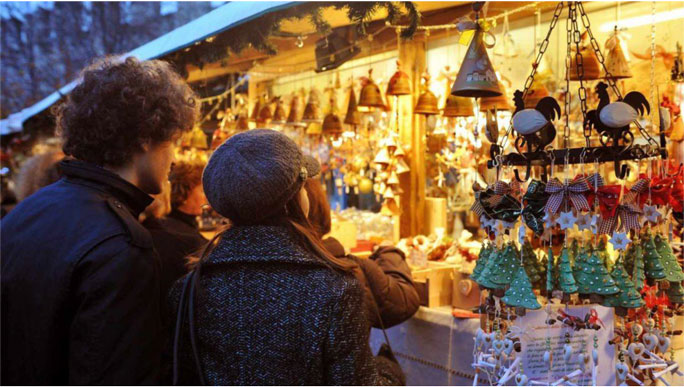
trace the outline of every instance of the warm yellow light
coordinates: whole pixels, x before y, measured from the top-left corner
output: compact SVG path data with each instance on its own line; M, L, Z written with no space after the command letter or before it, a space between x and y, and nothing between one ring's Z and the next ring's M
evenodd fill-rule
M654 19L653 15L647 15L624 19L619 21L617 24L618 29L627 28L632 28L645 25L648 25L652 23ZM680 19L684 19L684 8L679 8L670 11L655 13L655 23L659 23L672 20ZM600 32L610 32L615 28L616 22L605 22L600 27Z

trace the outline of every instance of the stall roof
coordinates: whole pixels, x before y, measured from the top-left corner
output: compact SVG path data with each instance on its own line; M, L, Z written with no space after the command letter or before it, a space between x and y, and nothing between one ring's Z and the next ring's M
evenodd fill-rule
M222 6L176 29L137 48L121 57L135 56L142 60L154 59L187 47L197 42L259 17L267 13L291 7L297 4L297 2L283 1L273 1L255 2L233 1ZM79 80L74 80L35 104L15 113L9 115L6 119L0 120L0 136L21 131L25 121L48 108L58 101L61 97L69 93L77 84Z

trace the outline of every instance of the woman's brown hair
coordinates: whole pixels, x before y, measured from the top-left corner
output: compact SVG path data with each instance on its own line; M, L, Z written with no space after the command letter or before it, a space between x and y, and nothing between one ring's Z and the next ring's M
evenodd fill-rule
M205 166L201 163L195 162L180 161L172 166L169 176L169 180L171 184L170 200L172 208L176 208L185 202L193 189L202 183L202 174Z
M331 232L331 222L330 207L325 190L318 177L306 179L304 187L306 190L309 202L309 210L308 219L310 222L319 239Z

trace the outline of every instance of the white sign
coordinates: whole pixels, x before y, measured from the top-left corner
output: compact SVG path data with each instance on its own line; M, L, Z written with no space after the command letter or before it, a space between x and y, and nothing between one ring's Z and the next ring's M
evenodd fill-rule
M615 347L608 342L613 338L614 322L614 309L592 304L593 305L571 306L551 305L554 317L560 309L571 316L577 317L582 320L594 310L603 324L599 330L589 329L575 330L558 321L551 325L546 324L547 314L545 310L527 311L526 315L515 320L514 325L522 329L521 341L524 373L531 380L550 384L577 370L582 370L581 375L572 381L579 385L592 385L593 360L591 360L595 336L597 339L598 363L596 379L596 385L615 385ZM565 336L566 332L573 350L570 360L566 362L564 354ZM552 351L552 366L550 370L548 363L544 361L544 354L547 349L547 338L549 339ZM579 357L582 353L590 359L585 368L579 362Z

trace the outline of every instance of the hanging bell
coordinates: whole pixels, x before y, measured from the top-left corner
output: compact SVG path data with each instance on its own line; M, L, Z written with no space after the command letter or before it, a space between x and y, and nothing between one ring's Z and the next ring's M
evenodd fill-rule
M612 79L618 79L631 78L632 76L625 54L621 47L622 43L617 30L616 26L613 35L606 41L605 46L608 52L605 61L606 70L610 73Z
M543 98L549 95L548 89L540 82L539 83L536 79L529 88L527 96L525 97L524 104L525 108L535 108L538 102Z
M261 112L261 98L259 98L255 103L250 120L254 121L258 121L259 117L259 113Z
M420 95L417 101L416 105L414 109L414 114L431 115L439 114L438 101L437 97L429 90L430 75L426 72L423 77L425 81L424 88L425 86L425 91Z
M304 110L303 116L301 121L307 123L316 122L320 121L320 107L318 106L318 102L315 97L313 90L309 93L309 98Z
M346 115L344 119L344 123L350 125L357 125L361 124L360 115L357 108L357 102L355 94L353 87L350 87L349 100Z
M390 156L388 151L386 148L382 148L378 153L374 159L374 163L381 165L386 165L390 164Z
M385 104L381 93L379 88L376 83L372 79L372 69L370 69L367 83L363 87L361 91L358 103L358 106L372 108L385 108Z
M390 79L386 91L386 95L391 96L407 95L411 94L410 84L410 80L407 74L401 70L400 63L397 59L397 70Z
M273 115L272 122L274 124L283 124L285 123L287 119L287 115L284 108L282 101L279 99L276 105L275 111Z
M290 106L290 110L286 122L287 125L297 126L300 125L300 111L299 96L294 95L291 101Z
M476 22L476 28L472 40L462 63L456 79L451 89L451 94L457 96L478 98L479 97L492 97L501 95L502 91L499 88L496 75L486 50L483 39L483 32Z
M191 143L190 145L195 148L200 149L206 149L208 148L207 137L205 133L198 127L195 127L192 131Z
M594 50L588 42L588 35L586 31L581 36L580 54L582 55L583 81L600 79L600 67L598 59ZM575 81L579 80L579 77L576 58L576 47L572 47L570 68L569 71L569 79Z
M403 174L409 172L410 170L409 166L406 163L403 159L400 159L397 164L396 171L397 174Z
M311 122L308 126L306 130L306 134L309 135L318 135L322 134L322 127L320 123L316 122Z
M470 98L454 96L455 95L449 95L446 100L442 115L445 117L466 117L474 115L472 102Z
M394 152L393 156L396 157L403 157L406 155L404 150L402 146L398 145L395 151Z
M239 131L245 131L249 129L249 125L247 116L242 114L241 115L240 114L236 123L236 130Z
M503 83L499 82L498 85L499 90L503 93L497 96L481 98L480 103L480 111L483 112L490 110L505 110L509 111L513 109L512 108L506 93L506 90Z
M327 135L334 136L339 136L342 132L342 125L339 117L335 114L331 112L325 116L323 121L322 128L322 132Z
M387 181L387 184L392 185L397 185L400 183L399 180L398 176L396 172L392 172L390 176Z
M269 104L264 104L261 108L257 119L257 123L261 124L265 124L269 122L272 119L273 115L271 108Z

